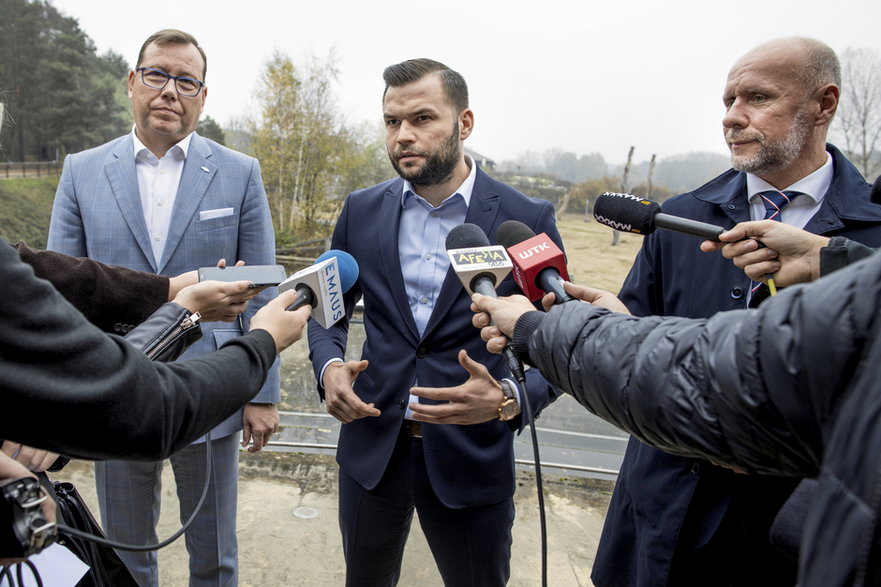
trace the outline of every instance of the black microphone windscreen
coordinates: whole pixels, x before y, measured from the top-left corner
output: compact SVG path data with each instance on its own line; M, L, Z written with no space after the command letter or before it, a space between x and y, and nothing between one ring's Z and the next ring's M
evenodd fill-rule
M643 234L649 234L655 229L654 218L660 211L660 205L655 202L627 194L605 192L597 199L594 205L594 217L599 222L621 231Z
M464 223L453 228L448 234L445 242L446 250L468 248L487 247L491 245L486 234L479 226L469 223Z
M873 203L877 204L881 204L881 174L876 179L872 187L870 195L870 199Z
M536 236L533 230L523 223L515 220L507 220L500 225L496 233L496 239L499 244L507 249Z

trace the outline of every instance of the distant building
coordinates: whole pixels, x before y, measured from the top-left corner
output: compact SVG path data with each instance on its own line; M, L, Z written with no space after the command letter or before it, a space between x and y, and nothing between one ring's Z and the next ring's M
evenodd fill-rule
M464 152L468 155L475 161L476 161L481 168L487 171L494 170L496 166L496 162L493 160L466 147L465 146Z

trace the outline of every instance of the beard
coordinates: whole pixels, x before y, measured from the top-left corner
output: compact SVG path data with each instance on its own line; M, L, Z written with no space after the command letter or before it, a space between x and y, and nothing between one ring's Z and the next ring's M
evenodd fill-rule
M461 155L459 148L459 135L458 122L454 122L453 128L450 134L436 150L417 152L417 154L425 158L422 167L405 169L398 164L397 157L391 152L387 153L396 172L404 179L409 181L414 185L436 185L444 183L451 177L460 159ZM407 151L413 152L412 148Z
M753 156L736 158L732 153L731 164L734 170L760 175L786 168L798 158L804 149L812 129L807 109L802 108L796 114L786 135L782 140L770 141L761 133L757 131L740 133L733 131L726 134L726 139L730 141L747 139L757 141L761 148Z

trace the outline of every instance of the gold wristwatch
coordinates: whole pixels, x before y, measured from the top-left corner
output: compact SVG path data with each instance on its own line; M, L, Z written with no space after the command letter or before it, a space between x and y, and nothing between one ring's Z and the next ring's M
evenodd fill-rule
M507 380L501 380L500 383L504 396L502 401L498 409L498 418L502 421L507 421L511 420L520 414L521 410L513 385Z

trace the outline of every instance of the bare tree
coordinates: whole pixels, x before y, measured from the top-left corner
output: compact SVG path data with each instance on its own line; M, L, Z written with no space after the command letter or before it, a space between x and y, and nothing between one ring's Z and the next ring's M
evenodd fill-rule
M850 158L866 179L870 181L881 172L881 91L881 54L876 50L861 48L848 48L841 54L842 72L842 94L833 129L843 139L844 147Z
M647 192L645 197L648 199L651 199L653 192L653 178L656 162L656 154L652 154L652 156L649 165L647 177Z
M626 163L622 173L622 177L620 185L620 192L624 193L628 193L630 189L630 180L629 176L632 163L632 160L635 147L631 145L628 155ZM617 230L613 230L612 246L618 246L620 239L620 232Z

